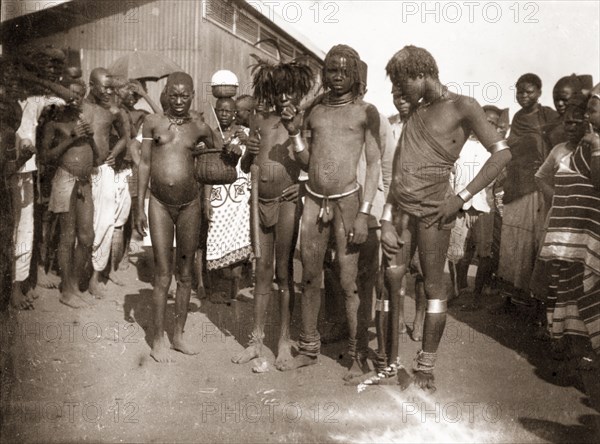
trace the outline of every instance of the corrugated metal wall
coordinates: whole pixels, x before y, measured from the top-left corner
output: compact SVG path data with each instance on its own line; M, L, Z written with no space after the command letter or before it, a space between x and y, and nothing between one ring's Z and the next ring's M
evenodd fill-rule
M239 94L251 93L251 82L248 67L253 62L249 54L258 53L265 58L267 54L202 17L203 2L184 0L160 0L152 2L137 3L131 0L125 3L131 8L123 12L123 6L115 2L98 2L87 12L90 22L35 40L35 43L51 44L57 47L80 51L81 66L86 80L93 67L107 67L119 57L134 49L160 51L192 76L196 84L195 109L205 112L205 116L214 124L208 102L215 102L210 93L210 79L215 70L226 69L236 72L240 81ZM150 96L157 101L165 80L148 83Z

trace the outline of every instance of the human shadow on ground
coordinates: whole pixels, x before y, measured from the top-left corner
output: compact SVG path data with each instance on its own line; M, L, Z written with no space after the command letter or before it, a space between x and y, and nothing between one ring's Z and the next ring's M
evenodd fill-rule
M237 299L228 303L212 303L210 296L202 300L199 311L207 316L210 321L220 330L223 335L232 337L245 348L248 344L253 329L254 317L254 309L253 290L250 286L242 289ZM277 347L280 331L279 303L276 290L273 290L268 304L266 318L264 345L275 355L277 351ZM300 313L299 298L295 297L295 309L292 314L291 331L291 337L296 338L299 333ZM221 291L228 284L213 279L209 294Z
M556 443L597 443L600 435L600 429L598 429L600 422L600 415L581 415L576 419L580 424L572 425L564 425L556 422L534 418L519 418L519 423L527 430L543 440L547 442Z
M152 283L153 277L153 270L154 266L153 261L153 252L152 247L138 247L135 251L130 253L130 261L135 267L137 274L137 279L142 282L147 283Z
M123 304L124 320L130 323L137 323L143 330L145 334L145 339L148 345L151 346L151 340L153 333L153 318L152 289L141 289L139 293L127 294L125 295ZM167 333L169 340L172 344L172 338L174 326L175 312L175 303L174 299L168 298L167 303L164 328ZM189 312L197 311L199 306L198 302L191 300L188 309Z
M462 336L487 341L495 341L503 346L515 351L535 368L535 375L544 381L557 386L566 387L572 386L587 396L582 402L600 412L600 370L579 370L575 359L556 359L562 356L552 352L552 343L548 340L538 339L539 327L536 322L539 317L534 307L508 305L490 312L489 308L496 306L502 302L498 293L492 292L485 294L481 298L481 309L473 312L461 311L461 303L469 301L459 300L450 306L448 321L455 320L465 324L470 332L464 332ZM600 433L600 430L589 429L590 418L584 415L581 419L582 425L573 427L527 418L522 419L523 426L532 428L534 432L545 439L556 442L589 440L589 436L584 433ZM547 435L540 434L544 427L554 431L560 437L556 440ZM592 415L591 419L598 421L597 415Z

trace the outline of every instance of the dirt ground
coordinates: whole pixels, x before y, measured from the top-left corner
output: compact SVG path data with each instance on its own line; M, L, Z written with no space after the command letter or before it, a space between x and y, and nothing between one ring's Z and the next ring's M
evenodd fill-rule
M468 442L599 442L599 372L578 373L571 366L549 358L549 343L532 340L533 325L528 313L490 315L484 310L468 314L451 305L436 369L437 392L430 394L412 387L403 392L396 386L369 387L360 393L355 386L343 385L345 342L325 345L318 365L286 373L273 369L263 374L251 373L252 364L233 365L230 358L245 347L252 324L252 289L245 289L243 299L228 305L192 299L185 333L201 347L201 354L189 357L172 351L176 362L158 365L149 356L148 334L151 328L151 265L141 260L122 275L125 285L121 287L108 283L107 297L92 307L74 311L58 302L58 290L41 290L34 311L4 313L1 322L1 442ZM400 339L403 364L409 368L419 346L405 334ZM270 324L267 329L268 347L274 350L278 325ZM411 321L414 314L414 299L406 298L407 319ZM301 310L294 310L293 333L297 338ZM169 300L167 332L172 333L173 301ZM376 350L375 327L370 328L371 347ZM483 304L498 303L497 296L487 295ZM275 319L275 304L271 304L270 319Z

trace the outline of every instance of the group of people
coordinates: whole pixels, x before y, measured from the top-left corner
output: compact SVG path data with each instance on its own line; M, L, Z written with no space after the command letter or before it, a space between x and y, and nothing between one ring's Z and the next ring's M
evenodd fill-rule
M134 107L134 94L145 94L141 84L114 78L106 69L96 68L90 73L89 86L81 78L81 69L66 66L64 52L51 47L35 47L24 50L18 59L2 58L2 149L3 197L9 197L5 203L10 211L3 213L3 252L9 259L2 280L11 287L10 304L17 309L33 308L37 285L49 288L60 287L60 301L73 308L85 306L104 296L104 283L109 279L117 280L114 273L121 261L125 250L123 231L130 214L131 199L128 189L128 178L132 172L128 145L142 118ZM58 263L60 279L51 272ZM84 293L79 289L83 286L89 290Z
M556 111L539 104L542 82L534 73L517 79L517 100L522 108L509 123L508 111L454 93L441 83L436 62L427 50L408 45L391 57L385 69L393 84L392 99L400 115L390 121L365 99L368 67L352 47L337 44L327 53L321 73L322 88L313 98L316 74L300 59L275 63L259 58L251 68L254 95L216 100L216 129L206 125L202 113L193 111L194 81L186 72L170 73L158 108L138 81L117 78L101 67L91 71L88 90L77 69L66 67L64 53L51 47L31 50L26 63L2 59L1 109L2 185L10 194L8 224L2 224L2 257L11 259L11 304L19 310L33 306L35 283L49 285L53 260L52 247L57 230L61 302L76 309L103 295L102 283L124 262L133 229L143 237L149 232L154 253L152 358L161 363L172 360L164 330L168 293L173 273L177 282L172 348L189 355L200 351L183 335L195 273L198 297L204 297L203 269L228 269L231 299L236 297L244 263L255 259L253 330L247 348L231 359L240 365L265 356L266 311L273 291L279 303L280 331L275 367L284 372L318 363L322 340L347 339L348 372L343 378L350 384L415 384L424 389L435 389L434 369L446 319L448 295L443 272L448 260L456 294L468 288L467 271L475 254L479 257L475 288L463 310L479 310L482 290L495 274L504 284L507 303L536 304L548 338L576 337L571 348L588 368L594 364L600 338L600 90L585 75L561 78L554 90ZM423 342L410 371L401 364L398 335L406 330L403 306L407 272L415 273L416 314L411 333L414 340ZM237 181L225 184L204 183L198 174L199 157L216 149L236 166ZM296 247L300 251L302 267L301 327L295 355L290 330L295 295L293 266ZM374 301L378 346L374 373L367 364L368 334ZM323 275L325 281L327 333L322 339L319 330ZM138 99L145 98L154 113L135 109ZM33 235L37 232L43 241L34 249Z

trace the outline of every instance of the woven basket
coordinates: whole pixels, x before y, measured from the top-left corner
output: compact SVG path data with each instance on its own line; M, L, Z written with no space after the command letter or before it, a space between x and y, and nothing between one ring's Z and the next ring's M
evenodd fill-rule
M237 171L236 169L237 159L231 159L221 148L205 149L197 156L196 165L197 178L200 183L214 185L220 185L231 184L237 180Z
M214 97L219 98L229 98L235 96L237 91L238 85L228 85L222 84L224 85L212 85L212 93Z

